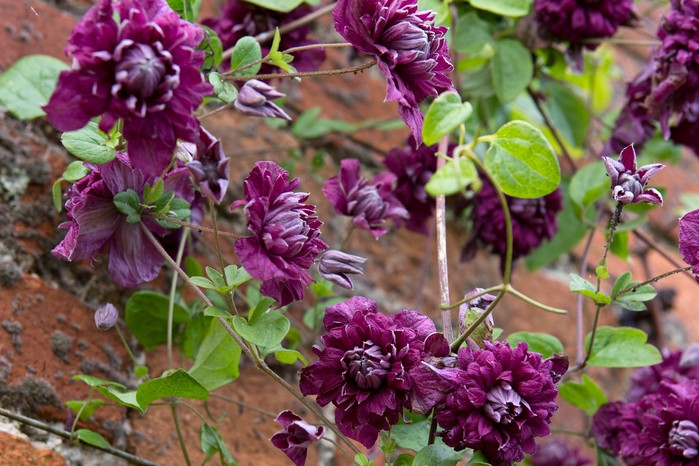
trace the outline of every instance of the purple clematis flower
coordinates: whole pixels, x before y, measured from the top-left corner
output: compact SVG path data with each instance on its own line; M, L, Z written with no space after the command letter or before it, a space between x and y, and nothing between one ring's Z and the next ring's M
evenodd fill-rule
M280 413L275 420L282 425L283 429L272 436L270 440L272 444L286 454L296 466L304 466L306 461L308 447L314 442L320 440L324 432L324 427L320 426L316 427L308 423L291 411L287 410Z
M196 145L186 143L193 151L192 156L193 160L185 164L192 174L195 183L199 188L203 196L217 204L221 202L228 188L229 180L229 163L230 159L224 154L220 139L215 138L214 136L202 127L200 127L200 134Z
M406 229L423 234L428 234L428 222L432 216L435 205L435 200L429 196L425 190L425 186L437 169L437 145L429 146L422 145L415 150L414 140L410 139L407 146L403 148L394 148L385 156L384 165L397 177L394 195L403 205L409 213L409 217L405 222ZM447 150L451 153L453 146Z
M313 12L313 8L304 4L286 13L279 12L254 5L243 0L230 0L222 6L219 17L205 19L202 24L209 27L215 31L221 39L223 48L227 49L234 46L239 39L246 36L254 36L272 31ZM319 48L315 48L294 53L294 60L291 64L299 71L311 71L316 70L325 58L325 52ZM310 26L306 25L281 34L279 50L314 44L316 42L309 40ZM278 67L265 64L260 68L260 73L264 74L280 72ZM266 56L270 50L269 44L262 44L262 57ZM224 62L224 66L227 70L231 64Z
M272 297L282 306L303 298L303 289L313 281L308 271L318 255L327 249L328 245L320 238L320 229L322 222L318 219L313 205L305 203L309 194L293 192L301 184L298 178L289 179L289 173L273 162L263 161L257 163L244 182L244 192L246 200L233 202L232 209L244 204L244 211L247 218L247 226L254 236L237 239L235 246L236 252L247 272L262 283L260 290L264 295Z
M340 174L326 180L323 186L323 193L333 206L337 213L352 217L353 224L361 229L369 231L378 239L390 229L387 225L388 220L398 221L408 218L409 214L393 193L392 188L395 178L393 174L386 172L381 172L370 182L361 177L359 160L354 159L343 159L341 163Z
M531 456L531 466L585 466L591 464L591 460L585 456L581 454L578 448L573 448L563 441L557 439L545 443L539 446L536 453Z
M619 455L622 450L623 443L628 439L637 435L640 430L640 426L638 422L637 405L633 403L627 403L620 401L603 404L594 415L592 419L592 432L596 441L598 446L609 451L615 455Z
M279 92L273 87L261 81L253 79L245 82L239 92L234 104L235 108L245 115L251 116L271 118L279 118L290 120L292 118L281 108L271 101L285 96L285 94Z
M408 125L417 144L421 144L423 117L418 104L430 96L434 97L445 91L454 89L448 74L453 70L445 36L447 29L443 27L435 27L433 23L435 13L428 11L418 12L417 0L339 0L333 11L335 27L339 34L360 51L376 58L378 67L387 79L386 101L398 102L400 116Z
M655 189L651 188L645 189L646 185L650 177L665 166L659 163L646 165L637 169L636 158L636 154L633 144L623 149L618 160L614 160L610 157L602 157L604 163L608 174L610 178L610 183L613 193L614 199L626 205L627 204L644 202L662 205L663 203L662 195Z
M320 338L325 348L313 347L320 360L301 370L300 390L305 395L317 395L316 400L322 407L332 402L336 407L335 420L340 431L368 448L373 446L380 432L398 422L405 408L410 408L411 381L407 373L419 363L426 338L436 331L434 324L429 318L415 311L405 309L390 317L379 313L377 303L366 298L356 296L344 302L327 308L323 322L327 333Z
M73 69L61 73L55 91L45 109L49 122L60 131L70 131L82 128L90 119L102 115L99 128L107 133L120 118L124 120L122 132L128 142L132 165L147 175L160 175L170 161L178 138L193 142L197 138L199 125L193 113L212 89L198 69L204 60L204 52L195 50L203 38L203 32L198 26L184 21L162 0L123 0L115 4L110 0L100 0L78 23L70 36L66 54L73 59Z
M634 402L649 394L652 394L657 392L662 382L673 383L678 383L684 380L691 379L699 381L699 362L684 357L685 354L690 355L690 352L699 350L699 343L688 347L683 351L663 351L663 361L656 365L644 367L635 370L631 377L631 384L627 396L628 402Z
M556 384L567 368L567 362L558 355L543 361L540 354L529 352L526 343L520 343L513 349L506 343L483 341L484 348L475 351L467 347L459 349L456 368L434 371L446 382L451 384L451 390L445 392L442 400L436 398L435 412L438 425L444 429L440 434L446 444L458 450L469 448L477 449L483 452L494 466L506 466L524 458L525 453L532 454L536 451L535 437L550 435L551 416L559 408L555 401L558 392Z
M111 162L101 165L86 164L92 171L89 175L73 184L68 192L66 205L68 220L58 227L68 229L66 237L51 253L67 261L93 259L101 251L109 249L109 271L116 283L127 288L156 279L164 259L145 235L138 223L128 223L125 215L118 210L114 203L114 196L129 189L133 190L141 197L146 183L153 184L156 177L148 177L132 165L128 155L118 152L116 158ZM173 190L177 196L191 203L194 198L194 191L186 168L178 168L169 173L164 179L165 191ZM147 216L141 216L141 222L156 236L165 236L169 231Z
M699 209L688 212L679 221L679 249L685 262L693 267L692 271L695 275L695 279L699 282Z

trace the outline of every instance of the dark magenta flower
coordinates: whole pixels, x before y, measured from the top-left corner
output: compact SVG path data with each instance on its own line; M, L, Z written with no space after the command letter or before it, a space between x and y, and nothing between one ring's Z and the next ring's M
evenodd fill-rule
M318 271L323 278L347 289L353 289L353 285L348 275L363 273L362 266L366 261L366 258L349 254L336 250L327 250L321 257L318 266Z
M291 117L281 108L271 101L285 96L285 94L279 92L273 87L261 81L253 79L245 82L239 92L234 104L235 108L245 115L251 116L273 118L279 118L291 120Z
M118 311L114 305L110 303L106 303L98 307L94 314L94 318L96 326L101 330L107 330L113 327L117 322L119 316Z
M337 213L352 217L353 224L358 228L369 231L378 239L390 229L387 225L389 220L397 221L408 218L408 213L393 193L394 174L386 172L378 173L371 182L361 177L359 160L354 159L342 159L339 174L325 181L323 188L323 193L333 206Z
M647 109L645 103L652 86L653 65L651 61L636 78L627 84L626 93L626 102L615 122L611 138L605 150L609 152L619 153L628 146L632 145L641 151L643 146L653 135L656 129L654 121Z
M531 199L524 199L506 196L511 215L513 232L513 260L527 255L544 241L552 238L558 230L558 224L556 215L563 207L562 196L559 187L553 192L543 197ZM470 235L462 251L462 260L469 260L474 257L477 250L487 247L500 257L503 265L506 252L506 228L504 214L497 193L487 177L481 177L482 187L471 202L473 206L471 213L472 227Z
M641 429L638 435L625 439L624 446L631 445L626 452L622 448L622 458L631 466L643 465L666 466L696 466L699 462L699 380L686 380L680 383L674 384L663 382L657 393L646 397L643 410L639 410L639 421Z
M406 209L409 215L405 225L409 230L424 234L428 233L428 222L432 216L435 204L435 200L429 196L425 190L425 186L437 169L436 145L428 146L423 145L413 150L415 140L411 140L405 148L393 148L385 157L384 164L396 177L396 186L393 192L396 197Z
M627 25L633 17L633 0L535 0L534 7L536 21L540 26L542 35L548 38L570 42L574 46L581 47L584 40L612 37L621 25ZM595 48L596 44L583 44L591 49Z
M73 184L67 194L66 208L68 220L58 227L69 230L66 236L51 253L67 261L93 259L100 251L109 250L109 271L116 284L127 287L132 287L157 277L164 259L145 235L138 223L127 223L127 216L119 211L114 203L114 196L129 189L135 191L143 201L142 196L145 184L153 184L156 177L148 177L132 165L128 155L119 152L112 162L101 165L86 164L92 171L89 175ZM174 191L177 196L189 202L194 199L194 191L186 168L177 168L165 176L164 191ZM157 236L164 237L169 231L145 214L140 221Z
M454 89L448 74L453 70L445 36L447 27L434 27L434 12L418 10L417 0L339 0L333 11L335 27L339 34L360 51L376 58L378 67L387 79L387 89L386 100L399 103L399 115L406 122L418 144L422 143L422 126L424 118L417 105L428 97L434 97L445 91Z
M613 192L614 199L623 204L630 204L643 202L662 205L663 201L662 195L654 188L646 188L647 183L652 175L664 168L663 164L656 163L637 168L636 157L636 153L633 145L625 147L621 152L618 160L615 160L610 157L602 157L605 166L610 179L610 185Z
M570 446L562 440L556 439L538 446L536 453L532 455L530 460L531 466L585 466L592 463L590 459L580 453L579 449Z
M621 452L623 443L627 440L634 437L640 430L637 418L637 405L633 403L627 403L620 401L603 404L594 415L592 419L592 432L599 447L609 451L616 456Z
M111 0L102 0L91 8L71 33L66 54L73 59L73 69L61 73L55 91L45 109L49 122L60 131L70 131L82 128L90 119L102 115L99 128L107 133L119 119L123 119L122 133L128 142L133 165L148 175L160 175L170 161L178 139L196 141L199 125L193 113L201 103L204 96L213 92L198 68L204 62L204 52L195 50L203 38L203 32L198 26L184 21L162 0L124 0L114 5Z
M308 271L318 255L327 249L328 245L320 238L320 228L322 223L317 217L314 205L305 204L309 194L294 192L301 182L298 178L289 179L289 173L273 162L263 161L257 163L244 182L245 201L237 201L232 205L231 210L243 204L247 220L247 228L254 235L236 240L235 250L247 272L253 277L262 282L260 290L265 295L275 298L281 307L303 297L303 289L313 281Z
M693 267L692 271L695 275L695 279L699 282L699 209L688 212L679 221L679 249L685 262Z
M301 466L305 465L308 447L314 442L319 440L322 436L324 432L324 427L320 426L316 427L306 422L291 411L287 410L280 413L275 420L282 425L283 429L272 436L270 440L272 444L286 454L296 466Z
M526 343L521 342L513 349L506 343L484 341L484 348L475 351L467 347L461 348L458 353L458 370L449 372L453 384L444 401L435 407L438 425L444 429L440 434L446 444L458 450L470 448L482 451L494 466L504 466L523 459L525 454L533 454L536 450L535 437L549 436L551 417L558 408L555 400L558 392L556 382L567 368L567 364L559 364L560 356L542 360L541 354L529 352Z
M230 0L221 7L220 16L204 20L202 24L211 28L217 33L221 40L224 50L233 47L240 38L247 36L255 36L262 33L273 31L277 28L308 15L314 10L307 5L301 5L287 13L267 9L242 0ZM325 58L325 53L322 49L318 48L294 53L294 60L291 64L299 71L311 71L316 70ZM305 25L281 34L280 49L282 51L290 48L309 45L316 43L308 38L311 26ZM264 64L259 72L264 74L279 72L280 68ZM268 43L262 45L262 57L266 56L270 50ZM228 69L230 64L224 62L224 68Z
M313 347L320 360L301 370L300 390L305 395L317 395L316 400L322 407L332 402L336 407L335 420L341 432L368 448L372 447L381 431L398 422L403 413L403 408L410 408L410 395L411 383L408 372L419 363L426 338L436 330L434 324L429 318L411 310L404 310L390 316L379 313L377 303L366 298L356 296L344 302L327 308L323 322L327 333L320 338L325 348Z
M663 351L663 361L656 365L644 367L635 370L631 377L631 384L627 396L627 401L632 402L637 401L646 395L656 393L662 382L677 383L687 379L691 379L699 381L699 363L692 361L686 361L682 363L683 356L687 350L683 351ZM694 349L693 346L687 349Z
M188 143L183 143L189 145L188 149L193 149L192 160L185 164L192 174L195 183L199 188L201 193L205 198L210 199L217 204L221 202L228 188L229 180L229 163L230 159L224 154L220 139L215 138L214 136L202 127L200 127L200 133L196 145Z

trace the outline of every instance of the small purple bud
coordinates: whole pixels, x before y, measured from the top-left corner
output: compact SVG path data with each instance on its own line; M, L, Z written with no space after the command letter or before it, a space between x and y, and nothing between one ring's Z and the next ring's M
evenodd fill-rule
M261 81L253 79L245 83L240 90L234 104L235 108L245 115L252 116L272 118L281 118L291 120L291 117L282 109L270 101L285 96L283 93L279 92L273 87Z
M114 326L117 322L118 318L118 311L116 307L110 303L105 303L107 304L100 305L95 312L94 316L96 325L98 329L104 330L108 330Z
M318 271L323 278L347 289L353 289L353 285L351 281L347 276L349 274L362 274L363 272L361 265L366 262L366 258L345 253L341 251L333 250L329 250L321 256L318 267Z
M615 200L625 205L643 202L654 204L663 205L662 195L656 190L652 188L646 189L645 188L650 176L662 169L664 165L659 163L646 165L637 169L635 148L631 145L623 149L618 160L614 160L609 157L602 157L604 163L608 174L610 178L610 184Z

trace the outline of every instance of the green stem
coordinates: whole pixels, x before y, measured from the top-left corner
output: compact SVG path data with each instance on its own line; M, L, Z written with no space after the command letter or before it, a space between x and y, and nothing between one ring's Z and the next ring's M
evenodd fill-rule
M120 329L118 322L115 326L116 331L130 358L134 364L134 366L138 364L136 359L131 350L123 334Z
M627 293L634 292L638 289L645 285L653 283L658 281L669 276L679 273L685 272L691 270L694 266L688 266L672 270L632 286L625 288L621 290L612 297L614 299L622 295Z
M236 400L230 397L216 393L211 392L210 396L235 404L245 409L251 410L263 415L275 419L277 415L268 411L262 409L242 401Z
M186 407L199 417L203 422L208 424L208 422L206 418L193 406L187 402L179 398L175 400L175 404L181 405Z
M336 441L328 437L323 436L319 439L330 443L333 445L344 454L347 458L352 459L354 458Z
M216 251L221 273L224 279L224 283L228 286L229 284L225 272L225 267L221 250L219 234L217 224L214 204L213 200L209 199L208 206L209 206L210 216L214 233Z
M191 466L191 461L188 454L186 444L181 428L177 411L177 406L175 402L170 405L171 409L175 426L179 444L183 454L183 457L187 466Z
M526 91L532 98L547 127L548 127L559 146L573 174L578 170L574 162L556 128L550 120L541 103L541 96L529 86Z
M458 307L470 301L478 298L486 294L493 292L497 292L502 291L505 289L504 285L500 284L486 289L472 295L466 297L460 300L453 304L450 304L446 306L441 306L441 309L453 309Z
M164 221L185 227L200 232L215 233L214 229L190 223L170 218L164 215L160 214L151 214L150 216L155 219ZM237 234L223 231L219 231L217 235L236 239L241 238L244 236Z
M40 421L5 409L0 407L0 415L21 423L52 434L68 440L71 440L71 433L61 429L52 426ZM112 447L105 447L81 442L81 446L85 446L89 448L93 448L123 459L140 466L161 466L157 464L126 452Z
M439 281L441 313L443 332L448 343L452 342L454 338L450 309L444 309L443 306L449 306L450 299L448 273L447 250L446 225L446 203L444 194L436 197L436 206L435 210L438 264L438 277ZM448 135L441 138L438 148L440 154L446 154L448 149ZM437 170L445 166L446 162L445 157L439 157L437 163Z
M505 291L520 299L545 311L550 312L557 314L567 314L568 311L563 309L552 307L539 302L522 293L515 289L509 284L505 289Z
M621 220L624 206L621 202L618 202L616 206L615 211L613 215L609 232L608 238L605 245L604 253L599 265L606 266L606 259L612 243L613 241L616 229ZM599 292L600 279L598 277L597 284L597 291Z
M277 73L242 76L227 77L227 80L232 81L247 81L255 79L264 80L289 77L290 78L313 77L331 76L352 73L357 73L373 66L377 63L373 60L357 66L330 70L288 73Z
M485 320L492 312L493 310L504 296L506 292L502 291L497 295L495 299L485 311L480 315L478 319L471 324L451 345L451 351L456 352L461 345Z
M173 337L174 311L175 297L177 289L178 274L174 273L172 277L168 303L167 335L167 349L168 367L173 368L173 353L172 355ZM177 264L181 263L184 252L184 248L189 234L189 230L183 230L177 252L176 258L175 260Z

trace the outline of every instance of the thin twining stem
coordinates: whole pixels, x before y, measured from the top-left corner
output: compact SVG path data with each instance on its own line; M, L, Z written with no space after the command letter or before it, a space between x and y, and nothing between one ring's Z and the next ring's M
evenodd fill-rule
M444 336L449 344L454 340L454 333L452 325L450 309L442 306L448 306L450 300L448 274L447 249L446 226L446 215L445 196L441 195L436 198L435 216L436 220L437 243L438 263L438 271L440 295L440 303L442 307L441 313L443 330ZM447 154L448 148L448 136L443 136L440 141L438 150L442 154ZM445 166L446 161L444 157L438 157L437 164L437 170Z
M656 282L662 279L675 274L685 272L692 270L693 266L687 266L680 268L671 270L662 274L647 280L621 290L615 295L611 298L616 298L624 294L630 293L634 292L643 286L649 284Z
M159 220L171 223L202 232L211 233L216 233L215 229L202 226L170 218L165 215L159 214L151 214L152 218ZM220 236L232 238L236 239L244 237L242 235L218 230L218 235Z
M360 65L352 67L329 70L323 70L306 72L286 73L280 73L262 74L246 76L239 76L227 77L227 80L234 81L246 81L256 79L261 80L265 80L277 78L289 78L314 77L329 76L360 72L375 65L377 61L373 60Z

